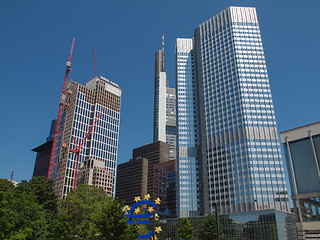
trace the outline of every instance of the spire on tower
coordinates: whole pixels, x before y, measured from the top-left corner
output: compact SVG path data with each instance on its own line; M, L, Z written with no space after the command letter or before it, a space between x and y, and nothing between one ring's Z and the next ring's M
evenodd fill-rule
M163 33L162 40L162 49L163 53L162 56L162 62L163 66L162 67L164 72L164 35Z

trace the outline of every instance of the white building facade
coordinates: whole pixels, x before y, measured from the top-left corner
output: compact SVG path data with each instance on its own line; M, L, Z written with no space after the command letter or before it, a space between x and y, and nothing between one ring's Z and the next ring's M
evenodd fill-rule
M170 146L170 160L176 159L176 94L174 88L169 88L168 83L168 79L165 71L164 70L164 50L158 50L155 55L155 80L154 103L154 142L158 141L167 142Z

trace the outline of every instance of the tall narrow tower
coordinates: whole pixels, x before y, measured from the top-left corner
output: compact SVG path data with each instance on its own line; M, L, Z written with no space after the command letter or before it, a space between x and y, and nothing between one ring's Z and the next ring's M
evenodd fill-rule
M155 80L154 103L154 142L160 141L168 143L170 146L170 159L176 159L176 96L175 89L168 87L168 81L166 73L164 70L164 35L162 41L162 50L158 50L155 55Z
M176 42L176 80L177 104L178 108L177 115L177 166L178 172L177 201L178 215L182 217L191 217L204 214L203 206L208 206L202 201L205 199L202 194L207 193L207 189L203 189L207 186L206 182L201 184L203 174L202 171L203 166L200 161L200 156L199 151L200 147L199 143L199 124L197 115L198 111L198 103L196 81L195 77L194 60L193 39L182 38L178 38Z

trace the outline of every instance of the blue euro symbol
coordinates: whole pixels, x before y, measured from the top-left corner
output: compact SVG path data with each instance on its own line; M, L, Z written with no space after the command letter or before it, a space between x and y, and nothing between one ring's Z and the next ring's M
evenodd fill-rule
M142 200L134 204L131 208L126 216L127 217L128 215L128 224L130 225L134 223L143 224L149 224L150 222L150 220L133 220L131 219L142 218L146 218L148 219L154 215L152 213L148 214L132 214L134 210L134 209L143 204L151 205L155 210L157 208L156 204L150 201L146 200ZM153 236L153 231L148 234L144 235L139 235L139 238L142 239L151 238L149 237Z

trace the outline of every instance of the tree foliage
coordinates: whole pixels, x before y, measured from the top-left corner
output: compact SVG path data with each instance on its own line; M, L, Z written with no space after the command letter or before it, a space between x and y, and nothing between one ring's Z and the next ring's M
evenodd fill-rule
M107 206L112 200L112 198L107 196L102 188L91 187L87 185L80 185L76 190L76 192L70 192L65 200L60 200L60 208L58 216L58 220L59 224L55 227L57 232L65 239L67 239L71 236L77 236L77 239L94 239L96 234L98 234L98 230L94 222L95 217L98 213L102 211L103 206Z
M47 181L44 177L35 177L28 181L22 181L16 188L9 180L0 179L0 239L13 240L22 240L45 239L52 240L59 239L64 240L79 239L103 239L114 240L119 239L130 240L137 239L139 234L139 227L135 224L128 226L127 220L124 216L123 206L116 200L106 195L103 189L82 185L77 188L76 192L70 192L66 198L58 202L56 194L52 190L53 183L51 180Z
M208 215L207 217L202 220L200 229L199 236L201 240L214 240L218 239L217 231L217 227L216 218L214 215ZM222 227L219 223L219 228L220 238L221 240L225 238L224 234L223 233Z
M57 202L55 194L52 191L52 181L46 181L45 178L39 177L34 177L29 182L24 181L15 188L9 180L0 179L0 210L1 214L0 221L0 239L49 239L51 234L56 217L57 211Z
M138 238L139 232L138 234L139 228L136 224L132 224L130 227L127 223L128 219L125 215L125 213L123 210L123 204L120 204L117 200L113 200L110 204L104 206L101 212L97 214L95 221L101 235L101 239L112 240L133 240Z
M194 234L194 229L191 224L189 220L187 218L183 218L177 232L178 232L178 237L183 240L189 240L193 238Z

